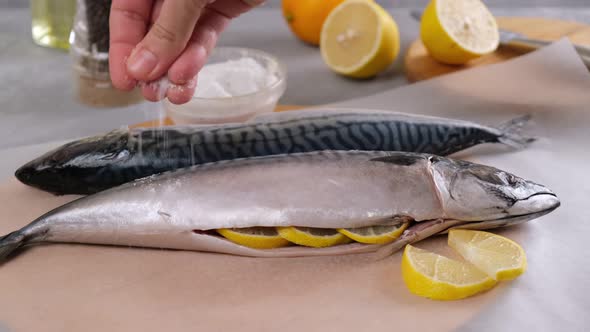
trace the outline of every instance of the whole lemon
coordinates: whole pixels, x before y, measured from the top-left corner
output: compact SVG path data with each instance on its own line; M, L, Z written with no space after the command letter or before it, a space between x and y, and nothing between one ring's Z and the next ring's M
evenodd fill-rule
M332 9L345 0L282 0L282 8L283 16L287 22L292 32L300 39L312 45L319 45L321 32L324 21Z

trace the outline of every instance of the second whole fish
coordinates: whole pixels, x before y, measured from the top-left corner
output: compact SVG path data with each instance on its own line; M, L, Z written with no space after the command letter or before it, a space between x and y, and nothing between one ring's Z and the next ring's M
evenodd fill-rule
M397 151L427 153L445 156L482 143L499 143L517 147L525 146L531 139L520 135L519 130L528 118L524 117L511 120L495 128L465 121L376 110L338 109L319 109L274 113L257 117L246 123L203 126L166 127L159 129L128 129L116 130L104 135L74 141L47 153L19 168L15 175L23 183L57 194L92 194L143 177L194 165L218 161L260 156L329 150Z
M78 199L47 213L24 227L0 238L0 259L5 258L22 246L44 243L81 243L178 249L261 257L279 257L340 254L376 251L387 254L399 249L405 245L445 231L452 227L486 229L512 225L540 217L556 209L561 204L556 194L544 186L492 167L428 154L369 151L323 151L285 155L279 155L215 162L148 177ZM330 229L363 227L388 224L397 219L411 224L400 237L385 245L351 243L325 248L314 248L295 246L271 249L254 249L231 242L215 233L215 229L260 227L305 227Z

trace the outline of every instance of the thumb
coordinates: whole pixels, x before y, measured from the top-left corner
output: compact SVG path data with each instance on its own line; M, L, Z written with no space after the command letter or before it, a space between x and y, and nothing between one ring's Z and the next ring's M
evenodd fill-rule
M159 16L142 41L136 46L131 54L127 63L127 71L130 76L139 81L152 81L158 79L166 73L168 69L174 61L182 52L186 46L192 34L196 23L208 1L209 0L173 0L171 1L164 1Z

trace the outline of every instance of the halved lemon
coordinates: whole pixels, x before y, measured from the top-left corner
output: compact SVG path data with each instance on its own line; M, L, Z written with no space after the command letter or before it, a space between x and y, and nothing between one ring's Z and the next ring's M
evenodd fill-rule
M417 295L437 300L454 300L468 297L492 288L497 282L471 264L461 262L424 250L408 245L405 248L402 259L402 275L406 285L411 292Z
M399 54L399 34L397 25L391 16L380 6L372 0L347 0L333 9L327 17L323 24L320 39L320 47L323 60L334 71L345 76L357 78L366 78L374 76L388 68Z
M392 242L399 237L408 226L410 223L403 223L396 225L382 225L354 228L350 228L338 229L338 231L353 240L357 242L369 244L384 244Z
M275 228L271 227L250 227L248 228L238 228L218 229L217 232L232 242L248 247L260 249L269 249L287 246L289 242L280 236Z
M466 260L496 280L510 280L519 276L525 272L527 265L526 255L522 247L510 239L488 232L469 230L454 229L449 231L448 244L462 256Z
M334 229L315 228L305 227L278 227L278 233L282 237L290 242L303 246L314 247L328 247L349 242L351 242L349 238Z
M421 39L430 54L435 60L447 64L464 64L470 60L495 51L499 44L499 32L495 18L480 0L432 0L425 10L421 20Z

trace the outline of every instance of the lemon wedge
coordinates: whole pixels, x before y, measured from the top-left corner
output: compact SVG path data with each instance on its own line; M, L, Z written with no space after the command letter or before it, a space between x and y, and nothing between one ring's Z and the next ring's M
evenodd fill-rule
M327 247L350 242L350 239L344 235L333 229L302 227L278 227L278 233L282 237L290 242L303 246L314 247Z
M350 228L338 229L338 232L357 242L369 244L385 244L393 241L399 237L408 226L410 223L402 223L397 225L382 225L354 228Z
M527 264L526 255L522 247L513 241L504 237L488 232L469 230L454 229L449 231L448 242L449 246L455 250L466 260L493 278L500 281L511 280L519 276L525 272Z
M399 54L399 33L397 25L391 16L380 6L372 0L348 0L335 7L325 19L320 36L320 48L322 57L325 63L334 71L345 76L357 78L368 78L374 76L388 68Z
M425 10L421 20L421 39L430 54L435 60L447 64L464 64L470 60L495 51L499 44L499 32L495 18L480 0L432 0Z
M269 249L287 246L289 242L280 236L275 228L271 227L252 227L248 228L238 228L218 229L217 232L224 237L233 242L248 247L259 249Z
M461 262L424 250L408 245L405 248L402 259L402 275L406 285L411 292L417 295L437 300L454 300L468 297L492 288L496 283L496 281L483 272L470 264Z

